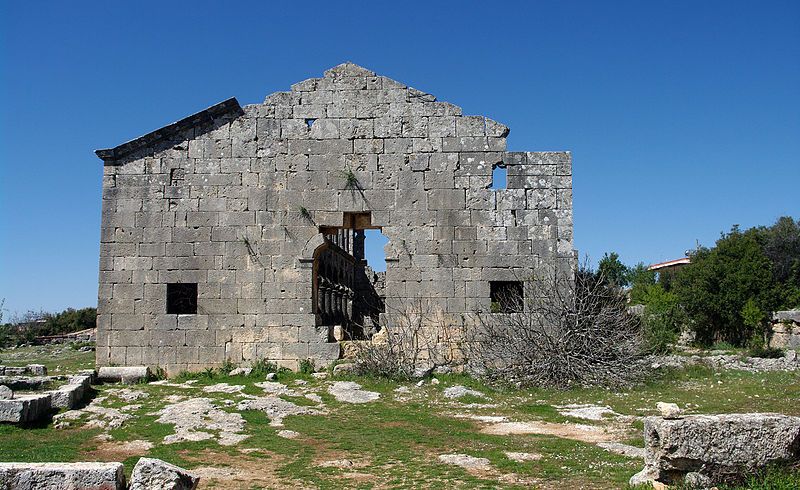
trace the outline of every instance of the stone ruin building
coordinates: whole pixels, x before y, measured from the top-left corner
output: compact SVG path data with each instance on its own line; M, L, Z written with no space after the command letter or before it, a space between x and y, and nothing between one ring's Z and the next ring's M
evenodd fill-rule
M570 152L506 152L507 127L484 116L463 116L461 108L347 62L266 98L262 104L241 106L234 97L167 126L113 148L95 151L104 164L97 337L97 366L145 365L171 373L263 358L294 369L306 357L322 366L340 357L340 339L366 339L379 328L385 312L400 309L411 298L423 298L445 318L461 321L470 312L491 310L501 294L523 294L520 280L538 266L571 267L574 263ZM364 259L365 230L379 230L389 241L385 248L386 273L373 272ZM505 169L505 185L492 179L496 168Z

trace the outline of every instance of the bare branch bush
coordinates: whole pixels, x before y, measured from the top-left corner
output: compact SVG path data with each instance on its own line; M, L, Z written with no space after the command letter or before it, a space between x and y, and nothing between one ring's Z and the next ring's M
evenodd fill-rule
M463 345L468 357L468 370L489 380L523 386L543 386L564 388L583 385L622 385L635 380L642 371L643 348L639 318L628 311L627 299L619 288L611 286L584 266L577 271L541 270L524 282L524 293L499 298L502 313L479 312L469 328Z
M429 376L436 368L458 366L462 357L458 348L460 344L460 335L464 329L463 318L456 320L437 309L426 298L416 298L403 303L400 308L391 308L387 306L387 312L383 314L379 331L369 340L353 342L354 360L357 373L396 379L409 379Z

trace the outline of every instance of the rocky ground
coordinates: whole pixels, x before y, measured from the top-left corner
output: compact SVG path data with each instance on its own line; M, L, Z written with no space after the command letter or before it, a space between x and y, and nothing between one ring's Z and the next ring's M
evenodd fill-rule
M642 416L657 414L657 401L675 402L687 413L778 412L800 416L800 373L780 371L757 372L690 366L675 369L662 367L659 378L627 390L578 389L568 391L495 389L465 377L447 375L416 383L400 383L367 378L335 377L327 373L262 375L199 375L136 385L100 385L86 407L56 414L51 421L32 427L0 426L0 461L123 461L129 473L140 456L156 457L189 469L201 475L201 488L256 488L427 487L443 485L463 487L620 488L642 467Z

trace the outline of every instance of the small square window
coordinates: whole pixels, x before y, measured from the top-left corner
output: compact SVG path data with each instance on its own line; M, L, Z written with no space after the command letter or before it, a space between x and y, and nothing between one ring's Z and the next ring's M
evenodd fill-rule
M196 314L198 302L198 287L197 283L172 283L167 285L167 314Z
M505 313L522 312L524 309L524 292L523 283L519 281L490 281L490 289L491 313Z

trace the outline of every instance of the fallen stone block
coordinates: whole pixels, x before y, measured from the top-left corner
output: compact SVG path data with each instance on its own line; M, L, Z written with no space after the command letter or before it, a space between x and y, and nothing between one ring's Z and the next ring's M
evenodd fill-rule
M698 473L691 478L697 480L706 477L713 483L734 482L745 473L753 471L772 463L793 462L800 460L800 417L768 413L754 413L750 414L694 415L676 419L666 419L659 417L646 417L644 426L645 446L645 468L630 480L631 485L640 484L647 481L655 481L666 484L682 483L689 473Z
M47 376L47 371L46 366L39 364L30 364L25 367L27 373L36 376Z
M106 366L108 367L101 367L98 371L98 380L105 382L120 382L128 384L132 384L140 382L144 382L148 380L150 376L150 372L148 366L138 366L112 367Z
M46 385L52 381L51 377L43 376L6 375L4 376L0 376L0 384L8 386L11 389L15 391L36 391L45 389ZM5 373L9 373L7 369Z
M45 416L51 409L51 395L48 393L44 394L20 395L8 400L0 400L0 422L23 423L35 421Z
M69 377L69 383L60 387L56 390L50 392L52 398L51 403L52 407L59 408L64 408L71 409L76 407L81 403L88 392L91 378L83 375L78 375Z
M131 478L130 490L149 490L153 489L168 490L194 490L197 486L199 481L199 477L177 466L170 464L158 459L148 458L140 458L133 470Z
M122 490L126 488L122 463L106 463L82 462L80 463L0 463L0 488L20 490Z
M13 391L5 385L0 385L0 400L9 400L13 398Z
M96 370L92 369L86 369L78 371L77 375L88 376L90 377L90 384L94 384L95 383L97 378L97 374Z

